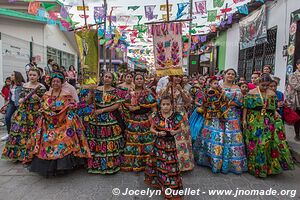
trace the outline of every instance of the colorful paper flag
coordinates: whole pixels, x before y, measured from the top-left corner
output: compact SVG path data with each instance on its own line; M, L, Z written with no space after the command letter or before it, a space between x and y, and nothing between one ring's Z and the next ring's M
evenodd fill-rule
M167 18L167 14L162 14L162 19L163 21L167 21L168 19ZM169 14L169 17L172 17L172 14Z
M38 13L37 16L41 18L44 18L46 13L45 10L41 9L38 9Z
M139 8L141 7L139 6L128 6L128 10L133 10L134 11L138 9Z
M138 19L138 25L143 17L142 15L136 15L135 17L139 18Z
M217 14L217 10L211 10L206 12L208 12L208 17L207 21L209 22L213 22L216 21Z
M180 19L185 13L183 13L184 9L190 4L188 3L179 3L177 4L178 8L177 15L176 14L176 19Z
M82 18L89 18L89 15L80 14L78 15Z
M232 24L233 16L233 14L230 14L228 15L227 24Z
M222 7L224 5L224 1L226 0L213 0L213 7Z
M227 13L233 10L231 9L233 8L223 8L225 9L220 9L221 11L221 13Z
M60 13L61 17L66 19L68 17L68 13L64 6L61 6L61 8Z
M49 15L49 19L57 20L58 19L57 15L58 14L53 11L48 11Z
M55 25L56 23L56 21L52 19L48 19L47 22L47 24L51 25Z
M87 6L77 6L77 11L83 11L85 9L87 11L89 11L89 7Z
M233 0L233 1L235 4L240 3L246 1L244 0Z
M246 5L241 5L243 6L238 6L237 9L240 14L248 15L249 13L248 6Z
M167 11L167 6L165 3L164 5L160 5L160 11ZM170 4L169 5L169 12L173 11L172 10L172 6L174 5Z
M40 6L40 2L30 2L28 8L28 13L30 14L37 15L38 14L38 10Z
M111 20L111 22L116 22L117 21L117 17L115 16L107 16L107 20Z
M123 22L125 22L127 24L130 18L130 16L124 16L126 15L122 16L119 16L118 21Z
M207 41L207 36L206 35L204 36L200 36L200 41L203 43Z
M42 5L45 9L47 11L52 10L56 5L57 4L47 3L42 3Z
M105 7L103 4L102 6L98 6L94 7L94 19L97 23L98 22L102 21L105 17Z
M145 9L145 17L149 20L155 19L154 18L154 14L153 13L156 6L157 5L148 5L144 7Z
M201 1L195 2L195 6L196 10L197 13L202 15L207 13L206 0L205 1Z

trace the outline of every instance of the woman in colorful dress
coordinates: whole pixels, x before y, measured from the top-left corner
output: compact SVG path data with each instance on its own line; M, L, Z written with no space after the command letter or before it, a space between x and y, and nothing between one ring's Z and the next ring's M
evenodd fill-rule
M91 153L93 157L88 159L88 173L99 174L112 174L116 173L120 170L120 166L122 162L122 156L124 145L124 139L121 133L121 129L118 123L117 119L116 112L120 105L122 101L119 97L119 90L113 87L114 77L112 73L108 72L104 74L103 80L104 86L98 86L95 90L91 90L88 98L90 103L94 104L94 108L93 112L89 117L89 123L86 132Z
M194 142L199 134L200 134L204 124L204 120L205 120L203 115L204 109L204 104L203 106L204 101L204 97L205 95L203 91L199 88L198 88L194 102L195 102L195 108L192 114L189 119L190 129L191 130L192 142Z
M133 75L132 73L128 73L124 76L126 81L119 85L118 89L120 90L119 94L121 99L125 100L126 96L129 95L130 92L134 90ZM124 102L120 105L119 111L121 115L122 119L119 120L123 120L122 127L122 131L125 131L125 123L129 117L129 111L125 105L124 106Z
M26 149L26 144L28 137L32 130L36 119L37 119L41 105L40 101L45 92L46 88L42 84L38 82L40 75L40 70L37 68L31 68L28 73L29 82L23 84L21 94L20 92L19 106L17 110L14 114L12 118L12 124L9 136L2 154L2 158L5 158L14 161L23 161L25 157Z
M125 132L126 141L126 145L124 151L124 162L122 166L122 171L134 171L136 172L145 170L146 163L150 156L151 151L153 147L154 139L154 135L150 131L150 125L149 117L152 112L156 110L156 98L149 89L145 89L144 84L145 80L143 75L139 74L135 74L134 79L135 88L126 98L125 105L129 111L129 117L127 121L127 126Z
M31 162L29 169L32 172L36 172L45 176L55 175L60 172L64 172L73 169L78 166L84 165L84 158L89 158L91 156L87 140L84 133L84 128L79 118L75 113L76 104L70 93L67 91L62 90L62 84L65 79L64 74L56 72L51 75L51 85L52 89L44 94L42 98L42 106L39 112L40 115L35 124L27 144L28 151L26 154L25 162Z
M269 89L275 92L275 95L276 93L278 103L277 104L277 111L281 116L282 120L284 120L283 109L285 103L284 94L281 92L277 90L278 83L279 82L275 81L275 77L274 80L272 80L269 86Z
M260 78L258 87L250 91L248 95L246 96L244 101L243 124L245 133L249 173L257 177L265 178L270 175L282 173L285 170L294 169L294 165L285 136L284 127L280 116L276 111L277 98L275 93L268 88L272 78L267 74L263 74Z
M162 96L166 96L168 95L172 96L171 87L173 87L173 96L175 108L175 111L184 113L184 123L182 123L182 131L178 134L177 134L175 138L176 140L176 146L178 154L178 158L180 162L180 170L183 171L191 171L194 167L194 159L192 149L192 142L190 130L190 126L188 121L187 112L190 105L192 101L192 99L188 92L188 91L183 90L182 83L182 78L179 76L174 76L173 81L168 84L166 88L162 90Z
M217 173L222 171L223 155L224 139L224 123L222 119L222 116L226 102L224 93L218 84L218 81L216 77L212 77L210 80L210 88L204 91L204 105L203 103L204 111L204 117L205 119L202 131L197 137L194 143L193 147L195 158L196 163L201 166L206 166L211 168L213 173Z
M161 98L160 111L153 113L150 119L151 123L151 132L157 136L155 141L153 150L151 152L151 156L147 163L147 166L145 172L145 183L151 186L161 189L166 199L180 199L180 195L166 195L165 190L169 188L173 190L182 190L182 177L181 173L179 169L179 161L177 155L175 137L181 130L181 124L183 121L183 116L181 113L172 111L171 96L166 96Z
M14 71L11 76L11 81L12 83L10 89L9 100L7 105L5 119L7 131L8 135L10 133L11 125L11 120L14 113L18 108L19 106L19 101L23 83L25 82L23 77L21 73L16 71ZM5 140L9 137L6 134L5 138L1 138L1 140Z
M226 99L227 103L226 107L227 107L223 114L225 124L224 125L224 137L222 138L223 144L223 148L221 152L223 156L222 161L222 173L226 173L231 172L236 174L240 174L243 172L247 171L247 161L243 136L241 129L241 119L240 115L243 104L243 97L241 91L239 87L233 83L237 75L235 69L228 69L224 71L224 81L222 87L225 92Z

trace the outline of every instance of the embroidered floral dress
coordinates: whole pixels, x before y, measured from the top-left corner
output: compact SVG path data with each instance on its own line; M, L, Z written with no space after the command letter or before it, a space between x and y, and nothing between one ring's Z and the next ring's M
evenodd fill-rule
M26 144L34 125L35 121L39 115L39 110L41 106L40 100L31 98L22 103L12 117L12 123L11 128L8 139L3 150L2 158L11 160L16 161L23 161L25 157L26 151ZM23 98L33 91L35 90L31 88L25 88L23 87L21 92L20 97ZM35 92L40 98L44 95L46 88L42 87Z
M231 106L226 109L223 114L224 118L224 127L223 150L222 152L223 156L222 169L222 173L226 173L230 172L238 174L247 171L247 160L245 150L244 140L241 128L240 114L240 110L243 104L243 98L240 89L224 88L226 99L229 102L233 102L237 104L237 106Z
M79 101L76 112L81 119L85 128L86 129L87 129L89 122L89 117L92 112L94 108L94 106L93 104L89 104L86 102L86 98L88 95L90 90L88 89L82 89L79 91L78 98L79 96Z
M133 92L126 97L125 106L129 109L130 106L140 106L139 110L129 112L129 117L127 120L125 134L126 140L125 138L126 143L124 151L124 162L122 166L122 171L144 171L145 169L146 163L150 156L153 147L154 139L154 135L150 131L151 123L150 125L149 117L151 113L151 109L156 106L156 99L154 95L148 90L144 90L137 96L137 92Z
M222 115L224 110L225 97L223 93L219 90L206 90L205 93L204 107L205 109L204 114L205 120L203 128L201 132L196 139L193 146L195 155L195 160L198 165L211 167L213 173L222 172L223 157L224 137L224 123L222 119Z
M124 139L121 133L121 129L117 122L116 110L111 112L105 112L100 114L96 114L92 113L89 117L89 122L88 127L86 133L88 140L89 146L91 151L92 157L88 159L88 173L108 174L112 174L117 172L120 170L120 166L123 160L122 155L124 147ZM107 91L95 90L94 95L95 100L94 105L95 109L97 110L109 107L122 102L122 99L120 99L118 94L119 90L113 89L114 90Z
M178 112L182 112L184 115L184 120L182 124L181 125L182 131L178 134L175 136L177 152L178 152L179 166L181 171L191 171L194 167L194 158L192 148L192 142L190 128L187 112L187 106L189 106L190 105L185 105L180 93L178 90L174 90L174 96L175 110ZM185 90L184 92L189 96L187 92Z
M204 108L203 102L204 100L204 92L203 92L200 90L199 90L196 95L195 100L200 104L196 106L192 114L189 119L190 128L192 139L192 141L195 141L198 135L200 134L204 124L204 120L205 120L203 116Z
M27 147L29 151L26 155L26 162L32 161L30 168L30 171L37 172L43 175L51 175L51 173L55 174L56 171L73 169L76 166L84 164L83 160L78 158L87 158L91 156L87 141L84 132L84 127L80 119L76 114L72 106L74 106L75 102L71 95L62 95L55 98L46 93L43 97L42 107L39 111L39 116L36 122L30 138L28 141Z
M294 169L294 165L285 136L284 127L281 118L275 115L277 101L275 96L268 96L262 100L259 94L248 94L245 98L244 103L244 107L247 108L247 129L245 130L247 155L248 159L248 169L250 174L259 177L266 177L273 174L278 174L285 170ZM261 112L264 107L267 112Z
M179 161L177 155L175 137L170 134L170 130L178 130L181 126L182 121L183 123L183 115L177 112L173 113L169 118L165 119L160 112L152 113L151 119L151 123L154 124L154 129L157 131L164 131L168 134L165 136L157 136L154 145L151 155L150 159L148 160L147 165L145 172L145 183L151 186L161 189L166 199L175 199L180 196L177 195L167 195L164 193L167 188L171 188L173 190L182 190L182 178L181 173L179 167Z

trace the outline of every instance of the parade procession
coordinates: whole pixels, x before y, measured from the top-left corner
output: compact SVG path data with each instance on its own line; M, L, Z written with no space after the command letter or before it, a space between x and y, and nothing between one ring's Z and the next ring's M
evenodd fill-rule
M150 1L126 0L0 0L0 75L2 91L0 121L0 200L35 199L67 200L76 199L168 199L172 200L187 199L288 199L299 198L300 163L300 5L298 0L154 0Z

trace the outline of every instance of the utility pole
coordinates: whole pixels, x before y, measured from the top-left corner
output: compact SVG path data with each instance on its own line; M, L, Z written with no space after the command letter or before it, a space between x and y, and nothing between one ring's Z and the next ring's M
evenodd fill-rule
M191 39L192 35L191 37L192 24L192 20L189 23L189 35L190 37L188 39L188 44L189 50L188 48L187 63L187 67L188 73L189 75L190 61L190 51L191 43ZM190 0L190 4L189 8L190 7L189 13L189 17L191 20L193 16L192 17L193 13L193 0Z
M104 0L105 15L104 20L104 40L106 37L106 28L107 12L107 0ZM103 70L106 71L106 51L105 42L102 46L103 52Z
M110 48L109 51L109 71L113 70L112 69L112 48ZM112 30L111 26L112 20L112 16L113 8L111 8L109 20L109 29L111 37L112 35Z
M167 14L167 21L169 22L170 21L169 18L169 2L170 1L166 0L166 4Z
M82 1L84 14L85 25L87 28L87 21L86 14L85 1L83 0Z

